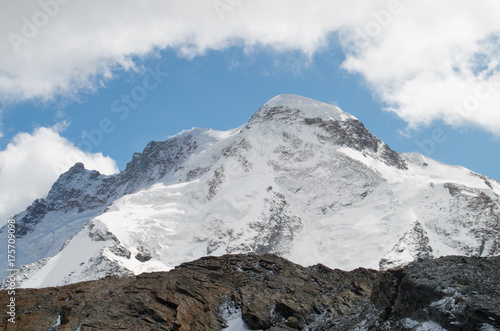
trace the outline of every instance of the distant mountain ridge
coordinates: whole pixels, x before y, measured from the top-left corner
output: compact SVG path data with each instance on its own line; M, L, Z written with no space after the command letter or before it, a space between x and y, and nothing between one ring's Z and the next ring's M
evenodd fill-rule
M418 154L398 154L372 134L353 116L331 105L295 95L279 95L258 110L245 126L225 132L197 129L185 131L162 142L150 142L141 154L136 152L124 171L112 176L105 176L77 164L55 182L46 198L37 200L24 211L15 216L18 233L18 273L22 287L45 287L101 278L107 275L127 275L150 271L163 271L203 256L236 253L278 254L304 266L321 263L333 268L352 269L357 267L386 268L404 265L412 261L448 255L493 256L500 254L500 183L461 167L448 166Z

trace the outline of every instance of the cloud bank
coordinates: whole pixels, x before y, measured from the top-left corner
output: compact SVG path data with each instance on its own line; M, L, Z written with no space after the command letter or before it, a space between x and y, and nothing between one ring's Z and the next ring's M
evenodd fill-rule
M95 169L105 174L112 174L118 171L115 161L99 153L95 154L84 153L67 140L59 135L59 128L40 128L31 133L18 133L4 150L0 152L0 226L16 213L23 210L37 198L44 197L60 174L68 170L76 160L81 160L87 169Z
M60 96L73 96L83 91L91 91L100 87L120 70L134 68L136 59L166 48L176 49L183 56L198 56L209 50L219 50L236 45L247 48L271 48L282 52L299 50L308 56L329 48L328 41L338 40L346 53L345 71L362 76L376 95L394 112L414 127L439 120L455 126L474 125L500 136L500 50L500 3L496 0L444 0L440 1L388 0L352 1L330 0L301 1L283 0L185 0L179 1L85 0L1 0L0 21L0 99L11 102L34 99L48 100Z

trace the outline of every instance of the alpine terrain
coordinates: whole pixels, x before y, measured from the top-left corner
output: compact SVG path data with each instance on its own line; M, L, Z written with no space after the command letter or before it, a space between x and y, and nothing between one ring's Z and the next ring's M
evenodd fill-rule
M447 255L483 257L500 255L500 183L462 167L446 165L419 154L398 154L372 134L353 116L334 106L295 95L281 95L272 99L258 110L244 126L225 132L194 128L160 142L150 142L142 153L136 153L123 171L110 177L88 170L79 162L55 181L46 198L34 201L27 209L14 216L17 230L16 275L20 286L25 288L57 286L112 276L136 275L144 272L167 271L186 262L209 256L250 253L278 255L304 267L320 263L328 267L352 270L360 267L384 270ZM1 250L0 257L2 271L7 269L6 250ZM0 235L6 239L8 229L4 226ZM367 282L373 278L367 270Z
M7 321L8 315L0 320L0 329L29 331L48 330L70 331L103 330L143 330L208 331L221 330L232 331L255 330L284 331L300 330L319 331L345 330L400 331L431 331L462 330L495 331L500 329L500 282L498 276L500 257L466 257L452 256L412 263L404 268L379 271L361 268L348 272L328 268L320 264L305 268L272 254L256 255L245 254L203 258L183 264L168 272L144 273L140 275L120 278L113 277L52 288L15 290L19 313L15 324ZM7 291L0 291L0 302L8 302Z

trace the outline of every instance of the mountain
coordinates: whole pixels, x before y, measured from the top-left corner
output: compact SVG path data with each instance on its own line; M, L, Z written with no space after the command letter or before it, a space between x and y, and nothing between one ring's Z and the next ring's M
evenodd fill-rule
M361 268L348 272L331 269L320 264L306 268L274 255L249 255L245 254L203 258L183 264L168 272L147 273L118 279L113 277L54 288L16 290L16 298L18 313L16 325L18 330L218 330L238 331L245 330L342 330L500 330L500 284L498 276L500 257L483 258L477 257L448 257L413 263L406 267L383 272ZM6 314L0 321L0 328L9 327ZM1 302L9 300L4 290L0 295Z
M495 256L500 253L500 183L462 167L446 165L419 154L398 154L372 134L353 116L331 105L295 95L281 95L272 99L258 110L246 125L226 132L197 129L182 132L161 142L150 142L142 153L136 153L123 171L116 175L106 176L87 170L81 162L59 177L45 199L40 199L15 217L17 229L16 273L21 287L39 287L56 286L113 275L120 276L156 271L167 271L182 263L205 256L241 253L276 254L304 266L321 263L329 267L350 270L358 267L386 269L446 255ZM2 271L7 260L4 252L0 252ZM0 235L7 236L5 226Z

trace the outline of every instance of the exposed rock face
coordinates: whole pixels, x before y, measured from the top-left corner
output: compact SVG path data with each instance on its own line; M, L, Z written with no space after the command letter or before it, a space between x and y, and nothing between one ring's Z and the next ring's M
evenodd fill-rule
M386 258L381 259L379 265L381 270L384 270L396 267L402 264L401 261L405 259L414 260L427 260L434 257L432 254L432 248L429 244L429 239L420 222L416 221L411 229L405 233L399 241L387 255Z
M308 125L316 126L322 129L322 131L319 135L320 139L326 142L334 143L341 146L346 146L355 150L361 151L365 151L380 155L380 157L386 164L394 166L400 169L406 169L407 167L404 161L399 154L394 151L367 130L361 122L355 119L350 119L344 122L330 121L326 121L320 118L307 118L303 121Z
M404 324L409 324L408 319L419 321L431 320L447 330L498 330L500 326L500 258L483 258L450 256L433 260L414 263L403 269L391 270L382 274L373 290L371 300L377 309L382 310L381 317L385 325L395 325L400 329L405 329Z
M186 159L198 145L196 139L193 134L185 134L162 142L150 141L142 153L135 153L132 160L128 163L125 170L118 174L110 176L102 175L97 171L92 171L85 169L83 163L77 163L69 170L58 178L45 199L38 199L25 211L15 216L18 229L17 234L19 238L24 236L35 229L36 225L51 211L66 212L75 210L80 213L87 210L100 209L104 210L112 201L126 194L130 194L148 186L157 181L171 171L176 170L180 163Z
M228 255L220 257L208 257L184 264L169 272L151 273L122 278L107 278L96 281L79 283L57 288L16 290L17 315L16 324L7 323L7 317L3 317L0 327L4 329L31 330L110 330L117 329L140 330L219 330L233 327L238 320L251 330L414 330L423 325L450 330L498 330L500 326L500 258L481 258L449 257L414 263L404 268L382 272L361 268L350 272L333 270L321 265L305 268L273 255ZM1 291L0 302L6 302L8 292Z

